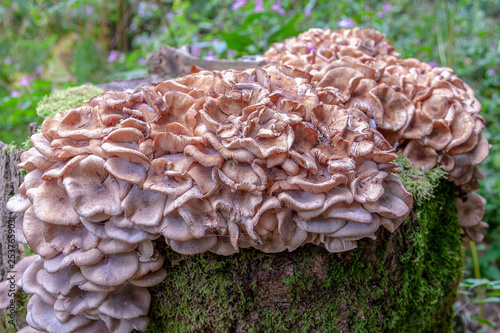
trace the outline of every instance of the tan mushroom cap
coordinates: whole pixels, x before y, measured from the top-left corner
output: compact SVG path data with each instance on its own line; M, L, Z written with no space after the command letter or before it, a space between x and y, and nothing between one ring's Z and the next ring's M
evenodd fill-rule
M35 295L28 301L28 311L29 315L27 317L28 324L36 329L49 332L55 332L68 333L76 331L90 322L90 320L83 315L75 316L71 316L66 322L60 322L56 317L54 310L51 305L45 302L42 298L37 295Z
M93 283L104 286L118 286L134 275L139 265L137 256L134 251L109 255L105 257L103 261L91 266L82 266L81 271L87 280Z
M101 158L91 155L82 160L79 164L69 171L67 175L63 178L63 183L75 211L81 216L95 219L99 219L103 216L107 216L116 215L121 213L119 194L119 186L116 180L109 176L107 171L104 167L105 161Z
M478 230L488 227L488 224L482 222L484 215L484 208L486 204L486 199L476 193L472 192L461 198L455 198L455 202L457 209L459 225L465 229L469 237L476 242L481 242L484 236Z
M138 287L128 283L125 283L117 289L109 294L104 301L100 304L98 308L100 312L112 318L119 319L133 319L147 314L148 313L151 297L146 288Z

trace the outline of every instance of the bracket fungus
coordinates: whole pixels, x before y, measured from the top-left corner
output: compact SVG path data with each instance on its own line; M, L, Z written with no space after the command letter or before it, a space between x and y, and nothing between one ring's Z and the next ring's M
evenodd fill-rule
M477 167L487 156L491 147L481 132L484 127L484 120L479 114L481 106L470 87L454 74L451 68L431 66L416 59L402 59L382 33L369 29L354 28L335 31L319 29L311 29L299 35L274 44L264 55L271 62L293 66L310 73L321 100L325 103L358 109L365 113L371 126L377 129L393 147L410 159L414 167L424 170L440 167L448 173L448 178L457 185L457 210L462 210L458 202L465 202L470 193L479 188L478 179L483 178ZM483 237L479 230L488 226L481 220L484 214L485 200L474 200L482 214L471 216L459 214L460 224L472 240L481 241Z
M146 288L158 284L167 275L154 241L162 236L173 251L188 255L209 251L222 255L234 254L241 248L253 247L268 253L291 251L307 243L321 244L330 252L348 251L356 247L358 239L374 237L380 226L394 232L411 212L413 198L394 174L399 172L395 151L400 149L415 162L425 159L424 167L429 168L438 163L448 170L457 184L474 189L475 166L487 155L487 143L481 133L482 123L477 100L470 100L471 90L447 69L433 70L415 60L401 60L384 36L372 30L344 30L336 32L313 29L295 38L274 46L265 57L281 64L243 71L227 70L220 72L203 71L143 88L135 92L106 92L82 105L44 120L41 133L32 136L33 148L22 154L20 167L29 171L18 194L9 201L9 210L23 216L21 242L27 244L39 254L21 261L23 276L20 287L35 295L29 300L27 321L34 330L53 332L126 332L147 328L150 294ZM460 216L478 215L472 205L485 202L470 193ZM465 227L470 237L475 237L478 224L469 222Z

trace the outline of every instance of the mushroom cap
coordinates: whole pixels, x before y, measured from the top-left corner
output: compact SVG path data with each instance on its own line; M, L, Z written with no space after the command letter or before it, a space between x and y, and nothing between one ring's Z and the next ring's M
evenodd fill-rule
M134 275L137 270L139 263L135 251L108 255L100 262L91 266L82 266L81 271L84 277L89 281L98 285L105 286L118 286Z
M72 169L68 173L63 179L63 183L74 209L80 216L91 218L104 214L108 216L121 214L118 182L108 175L108 171L104 167L105 162L102 158L91 155L84 159Z
M51 305L45 302L42 298L37 295L33 295L28 302L28 311L29 315L27 318L29 324L36 329L38 329L49 332L61 332L68 333L76 331L90 322L90 320L83 315L75 316L71 316L66 322L62 322L57 319L54 310Z
M100 304L98 308L100 312L112 318L119 319L133 319L147 314L148 313L151 297L146 288L138 287L126 282L113 292L109 293L104 301Z

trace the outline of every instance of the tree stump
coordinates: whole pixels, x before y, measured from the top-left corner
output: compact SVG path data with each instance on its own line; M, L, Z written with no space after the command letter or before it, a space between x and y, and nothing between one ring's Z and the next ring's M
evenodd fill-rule
M0 219L2 233L0 245L0 282L6 278L8 272L12 270L11 265L20 261L20 253L16 244L12 244L15 221L13 214L6 209L6 204L11 196L18 193L19 187L22 181L22 177L16 165L20 162L19 156L21 152L20 148L9 146L0 141L0 173L1 177L0 186ZM14 320L16 326L21 327L26 325L24 318L16 316ZM0 331L4 332L7 329L6 322L0 319Z
M380 227L376 240L365 239L358 242L358 249L333 255L320 246L308 245L291 252L268 254L252 249L243 249L239 253L225 257L209 253L187 256L171 251L160 237L155 248L162 249L168 276L161 284L149 289L153 297L149 314L150 324L146 332L387 332L445 332L451 330L452 308L462 270L461 242L454 201L454 185L444 180L437 181L437 175L417 176L405 165L402 175L403 183L416 197L413 212L404 224L392 234ZM21 179L16 167L19 151L5 148L0 158L2 174L0 208L4 233L10 217L4 205L12 193L16 193ZM4 244L2 240L0 273L5 274ZM25 297L16 302L20 310L25 305ZM422 198L421 192L435 195ZM0 331L5 323L0 320ZM18 330L23 325L18 321ZM413 191L408 185L412 181Z
M436 197L417 204L409 219L393 234L380 228L376 241L368 239L360 241L357 249L345 253L333 254L318 246L308 245L291 252L267 254L249 248L228 257L207 253L192 256L184 256L170 250L164 245L165 267L168 271L167 278L159 285L151 288L152 300L148 332L379 332L451 332L452 308L462 270L461 242L454 204L453 185L444 181L435 189Z

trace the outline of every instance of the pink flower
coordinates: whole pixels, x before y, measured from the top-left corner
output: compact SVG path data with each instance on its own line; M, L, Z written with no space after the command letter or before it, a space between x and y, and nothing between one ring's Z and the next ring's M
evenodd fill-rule
M116 61L118 58L118 53L119 55L118 51L114 50L112 50L109 54L109 55L107 59L108 63L112 63Z
M204 60L215 60L216 58L212 50L208 50L208 55L204 57Z
M231 7L232 10L237 10L238 8L245 7L247 5L246 0L236 0Z
M277 0L276 4L272 5L271 10L271 11L278 12L281 16L285 16L286 14L286 10L284 10L281 6L281 0Z
M93 12L93 7L90 5L86 5L85 9L86 15L90 16Z
M200 47L194 46L193 46L191 50L191 54L195 57L198 57L200 55L201 51Z
M264 11L263 4L263 0L256 0L255 5L254 13L255 12L256 13L262 13Z
M31 82L29 77L27 76L23 76L20 82L20 86L28 86L30 83Z
M337 23L338 27L343 28L350 28L354 26L355 24L353 19L349 17L344 17Z
M10 95L12 98L16 98L21 96L21 95L18 91L14 90L12 91L11 91Z

